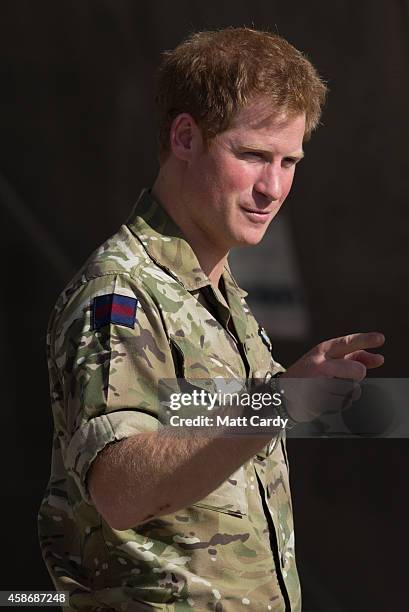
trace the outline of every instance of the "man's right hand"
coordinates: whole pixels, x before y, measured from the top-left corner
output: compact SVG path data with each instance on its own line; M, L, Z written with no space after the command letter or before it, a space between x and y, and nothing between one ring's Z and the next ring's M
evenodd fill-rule
M348 407L359 398L361 393L359 384L366 376L367 370L381 366L385 360L381 354L370 353L366 349L378 348L384 344L385 339L382 333L375 332L352 334L325 341L317 345L296 362L281 376L280 385L284 392L286 407L291 418L297 422L307 422L319 416L324 412L342 410Z

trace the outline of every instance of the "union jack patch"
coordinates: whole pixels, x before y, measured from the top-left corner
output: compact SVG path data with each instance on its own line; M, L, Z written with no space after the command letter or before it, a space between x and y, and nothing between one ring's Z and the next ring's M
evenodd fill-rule
M134 328L138 299L131 297L113 293L95 297L92 306L92 329L97 330L111 323L114 324Z

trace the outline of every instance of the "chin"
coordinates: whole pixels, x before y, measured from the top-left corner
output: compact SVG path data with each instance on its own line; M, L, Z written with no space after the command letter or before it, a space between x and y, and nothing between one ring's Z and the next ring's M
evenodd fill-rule
M248 230L242 233L241 237L242 239L242 243L250 246L259 244L265 235L267 230L267 226L266 226L260 231L261 228L257 230L256 229L252 230Z
M238 237L237 241L235 246L255 246L260 243L263 238L265 234L265 232L261 233L263 234L259 234L247 235Z

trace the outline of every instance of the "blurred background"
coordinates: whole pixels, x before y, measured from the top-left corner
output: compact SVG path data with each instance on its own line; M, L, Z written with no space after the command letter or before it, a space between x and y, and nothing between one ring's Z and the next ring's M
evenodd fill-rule
M4 343L0 356L3 412L1 512L3 556L0 589L52 589L37 543L36 513L49 476L52 426L45 352L46 327L49 313L60 291L92 250L125 220L142 187L151 185L157 172L154 73L163 50L172 48L192 31L242 25L276 31L306 53L328 84L330 92L321 127L306 146L306 159L298 166L296 180L281 217L265 244L247 260L247 250L234 255L233 263L241 285L249 291L255 284L254 305L274 341L276 359L287 365L319 341L354 331L381 330L387 337L384 368L370 376L408 377L409 137L409 0L338 0L283 3L275 0L162 1L110 0L2 0L0 12L1 77L0 150L0 212L4 274L1 305ZM373 438L346 440L289 440L289 448L296 529L296 544L306 612L337 610L407 610L408 486L409 449L407 440Z

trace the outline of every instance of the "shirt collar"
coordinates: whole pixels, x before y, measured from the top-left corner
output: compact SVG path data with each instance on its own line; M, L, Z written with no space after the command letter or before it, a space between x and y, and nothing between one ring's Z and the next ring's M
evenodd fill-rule
M194 291L211 284L209 279L201 268L198 260L193 250L180 229L161 206L153 197L148 189L144 189L141 194L127 222L127 226L142 244L150 258L169 273L189 291ZM248 294L239 288L232 275L227 262L223 272L224 283L234 287L242 297Z

